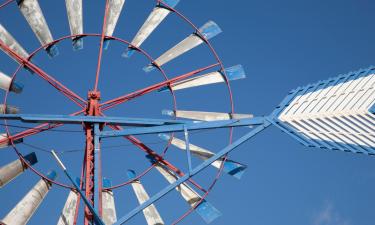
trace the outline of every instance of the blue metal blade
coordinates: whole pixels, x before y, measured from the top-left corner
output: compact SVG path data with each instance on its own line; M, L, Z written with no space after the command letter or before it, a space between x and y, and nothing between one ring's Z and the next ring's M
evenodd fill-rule
M59 51L56 45L52 45L48 47L47 46L46 50L49 56L52 58L58 55L59 55Z
M33 165L37 163L38 162L37 157L35 153L36 152L33 152L29 154L25 156L24 155L24 159L31 165Z
M201 216L204 221L208 224L215 220L217 218L222 215L220 211L218 210L206 200L203 200L195 209L196 212Z
M242 179L241 178L247 168L247 166L237 162L230 160L226 160L223 167L223 171L228 174L233 176L234 177L238 179Z
M83 49L83 38L75 38L75 40L74 38L72 42L73 46L74 51L75 50L79 50Z
M173 8L178 4L180 0L164 0L162 1L170 7Z
M199 30L203 36L207 39L210 39L216 36L222 32L221 28L214 22L212 21L210 21L206 23L201 27L200 26Z
M225 68L225 72L228 79L229 80L235 80L242 79L246 78L246 75L242 65L235 65L237 66L228 67L230 68Z

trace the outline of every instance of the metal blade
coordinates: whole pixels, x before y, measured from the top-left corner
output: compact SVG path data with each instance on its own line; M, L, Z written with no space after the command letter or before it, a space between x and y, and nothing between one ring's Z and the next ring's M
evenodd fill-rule
M7 46L14 51L20 56L23 58L27 59L29 56L29 55L25 50L15 39L5 28L1 23L0 26L0 40ZM1 48L3 52L4 52L11 57L8 52ZM13 58L17 63L19 62L17 60Z
M27 224L27 223L43 201L46 196L50 190L52 185L50 182L44 179L41 179L24 197L5 217L2 221L2 223L7 224ZM50 171L47 175L48 179L55 180L57 176L55 171Z
M0 188L3 187L25 171L28 167L21 159L18 159L0 168ZM36 155L34 152L33 152L23 157L30 165L35 165L38 161Z
M15 82L12 82L12 78L5 74L0 71L0 89L2 89L6 91L10 91L16 93L21 93L23 89L23 85L19 83Z
M203 198L188 185L185 182L180 185L176 187L176 189L181 195L185 200L192 208L195 207L195 211L199 214L206 223L209 223L213 221L221 215L220 211L219 211L212 205L207 201L205 200L201 201L202 199ZM155 167L165 178L171 184L177 181L177 176L171 171L161 164L159 162Z
M223 74L227 74L227 79L230 81L242 79L246 78L246 76L242 66L241 65L237 65L229 68L226 68L224 73L220 71L213 72L199 76L191 78L177 82L171 84L170 87L173 91L184 89L200 86L211 84L219 83L223 83L226 82L225 75ZM166 86L159 90L160 91L165 91L169 90L169 86Z
M195 33L194 33L189 36L173 47L166 52L154 61L153 63L159 66L161 66L183 54L196 47L200 45L204 42L203 38L199 35ZM222 31L218 25L214 22L213 21L209 21L198 30L202 33L203 37L207 39L207 40L212 38L221 33ZM145 72L149 72L155 69L155 65L149 65L144 68L143 68Z
M103 190L102 193L102 214L103 222L107 225L111 225L117 222L117 218L116 211L114 195L112 191L110 190ZM110 180L106 178L103 178L103 188L108 188L112 186L112 184Z
M0 114L17 114L19 112L19 108L18 107L2 104L0 104Z
M53 38L44 16L37 0L17 0L17 3L20 9L21 13L22 13L32 29L34 33L37 37L39 41L43 46L53 41ZM58 50L56 46L57 45L50 45L45 48L45 49L50 57L53 57L58 55Z
M105 32L104 32L106 36L112 36L116 26L123 7L125 2L125 0L109 0L109 6L108 10L106 23L105 28ZM104 41L104 49L107 49L109 45L109 41L110 40L106 39Z
M83 13L82 0L65 0L67 13L68 17L71 35L76 35L83 34ZM72 38L73 48L74 50L78 50L83 48L83 39L79 37L74 37Z
M128 48L123 54L123 57L129 58L134 52L135 51L132 47L132 46L136 47L140 47L141 45L151 34L161 23L168 15L171 11L168 9L160 5L157 5L153 10L144 23L132 41L130 46ZM169 7L173 8L178 4L179 0L169 0L164 2L169 5Z
M171 116L179 118L184 118L193 120L208 121L224 120L237 119L253 118L253 115L249 114L241 114L223 113L213 112L193 111L187 111L179 110L175 111L171 110L163 110L162 113L164 115Z
M143 212L144 215L148 225L163 225L164 223L161 217L154 204L151 204L151 205L144 209ZM133 189L135 194L138 200L139 204L141 204L149 200L149 196L143 186L139 180L135 180L135 181L131 183ZM134 179L136 176L135 172L132 170L128 170L127 174L129 179Z
M244 172L247 167L247 166L238 162L231 160L226 160L223 166L223 171L228 174L238 179L240 179ZM214 153L208 150L192 144L189 144L189 146L191 154L203 160L206 160L215 155L214 154ZM182 150L186 151L186 144L184 140L179 139L175 137L173 137L171 143L173 145ZM211 165L217 169L220 169L222 164L224 160L223 159L219 159L219 160L214 161ZM166 134L159 134L159 137L164 140L169 141L171 137L172 136L170 136Z
M76 207L78 202L78 194L74 191L71 190L68 196L63 209L58 220L57 225L73 225L76 211Z

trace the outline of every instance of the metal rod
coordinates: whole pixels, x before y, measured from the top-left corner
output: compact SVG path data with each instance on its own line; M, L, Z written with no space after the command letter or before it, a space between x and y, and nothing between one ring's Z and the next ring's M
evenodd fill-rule
M60 159L53 149L51 152L55 159L58 163L61 168L64 172L67 177L76 189L80 195L84 202L91 212L93 214L95 223L98 225L105 225L99 216L97 212L90 203L89 201L81 190L77 184L72 178L67 170L65 166Z
M236 141L231 144L220 151L214 156L204 162L192 170L191 175L187 174L180 178L174 183L169 185L159 192L152 197L150 199L134 209L130 212L118 220L118 221L115 225L123 224L138 213L171 191L176 187L187 180L207 167L212 163L242 144L269 126L270 124L269 122L265 122L264 124L255 128L251 131Z

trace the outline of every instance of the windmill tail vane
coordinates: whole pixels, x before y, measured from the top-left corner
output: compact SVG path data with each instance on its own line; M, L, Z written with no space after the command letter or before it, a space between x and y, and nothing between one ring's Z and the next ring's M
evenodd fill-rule
M60 225L72 225L77 223L78 213L82 211L84 224L114 225L124 224L137 215L142 214L147 225L167 224L164 209L158 201L171 192L176 191L177 197L189 210L184 215L194 212L206 223L212 223L223 214L206 198L222 172L233 178L241 179L248 166L232 157L230 153L272 125L306 146L375 156L375 66L338 76L292 90L278 106L268 116L257 116L249 113L221 112L177 109L176 103L155 116L135 117L124 117L106 116L104 111L152 92L162 97L169 93L175 98L175 92L182 93L188 89L198 90L215 85L227 85L232 102L230 83L247 78L244 67L240 65L224 66L210 42L215 37L222 33L222 29L211 19L198 28L177 10L179 0L158 0L130 42L113 35L123 27L117 26L128 5L125 0L106 0L101 33L84 33L84 6L82 0L65 0L65 6L70 35L55 40L47 21L38 0L15 0L14 4L40 46L33 52L29 53L6 28L7 23L0 23L0 48L9 58L17 63L18 69L12 74L0 71L0 87L5 93L5 101L0 106L0 119L5 121L6 132L0 134L0 154L12 146L18 158L10 161L0 167L0 188L4 188L21 175L31 171L41 177L38 181L13 208L9 207L9 212L1 218L0 224L27 224L54 186L68 189L66 200L61 206L61 214L55 221ZM142 73L159 72L165 77L169 77L162 67L206 44L216 60L214 64L174 77L122 96L102 102L98 87L102 54L114 48L113 40L124 45L120 53L124 60L132 60L135 54L143 55L148 61L139 69ZM88 92L87 99L81 97L62 83L33 63L32 58L40 52L49 56L49 60L57 60L59 54L65 53L58 43L66 39L72 44L68 51L83 53L85 37L94 37L101 39L94 88ZM58 156L62 152L45 150L48 154L48 162L34 152L25 153L19 150L29 137L65 125L83 128L85 144L81 176L76 179L73 168L67 158ZM52 114L31 114L22 107L8 103L8 95L27 98L23 91L24 85L16 75L22 68L32 72L35 78L43 80L62 96L78 106L79 110L68 115ZM135 168L125 168L120 172L115 172L124 182L117 184L111 184L118 180L104 174L108 170L102 170L102 152L101 146L103 141L112 140L118 137L125 138L135 147L145 153L147 159L141 158L148 169L137 173ZM140 47L149 40L154 32L162 29L163 21L171 19L171 14L176 15L193 29L173 46L166 47L161 55L154 59ZM245 134L220 149L190 140L193 132L226 128L230 129L244 127ZM128 184L136 204L129 212L117 215L116 203L121 204L116 191ZM140 140L143 136L150 135L167 146L162 155ZM211 169L217 173L211 185L207 190L198 183L199 175ZM168 148L176 150L175 154L184 154L179 163L185 165L183 170L174 165L166 155ZM145 180L149 171L157 172L153 179L159 179L166 185L159 189ZM35 125L35 127L12 126L26 129L12 135L10 121L20 124ZM69 184L60 183L55 167L59 167ZM47 173L40 172L38 168L44 165L51 166ZM181 216L173 224L177 223L185 217ZM0 5L1 10L9 3ZM182 138L175 135L181 134Z

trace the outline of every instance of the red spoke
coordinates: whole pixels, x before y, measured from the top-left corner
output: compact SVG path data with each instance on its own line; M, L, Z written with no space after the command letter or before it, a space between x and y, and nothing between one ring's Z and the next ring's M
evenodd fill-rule
M201 68L185 74L167 80L150 86L136 91L126 95L107 101L101 104L101 110L105 111L115 106L141 96L159 89L165 86L167 86L173 83L187 78L219 65L221 64L217 63L216 63L209 66Z
M4 3L0 5L0 9L13 2L14 1L16 0L9 0Z
M131 142L133 144L139 148L143 151L152 156L159 162L163 163L165 165L171 170L177 174L181 177L185 175L182 171L166 160L161 156L147 146L135 137L133 136L127 136L123 137L125 138ZM204 192L206 192L207 191L191 178L188 181L200 190ZM120 126L110 125L109 127L112 129L116 130L120 130L124 129Z
M14 140L13 141L26 137L31 136L45 131L64 125L62 124L54 124L44 123L42 124L37 126L23 131L8 137L9 138L7 139L0 140L0 144L2 144L8 142L8 139L10 139ZM72 116L82 114L80 113L85 112L83 110L70 114Z
M109 5L109 0L106 0L105 12L103 20L102 30L100 44L98 59L97 66L95 82L94 91L97 91L99 79L101 64L102 59L103 45L104 40L105 36L105 28L107 20L107 17Z
M9 53L10 56L16 59L19 63L24 65L34 72L39 76L45 80L59 91L62 92L62 93L76 104L82 108L84 108L85 102L85 100L65 86L40 68L34 64L29 61L29 59L25 59L20 56L1 41L0 42L0 47L4 49L5 51Z

